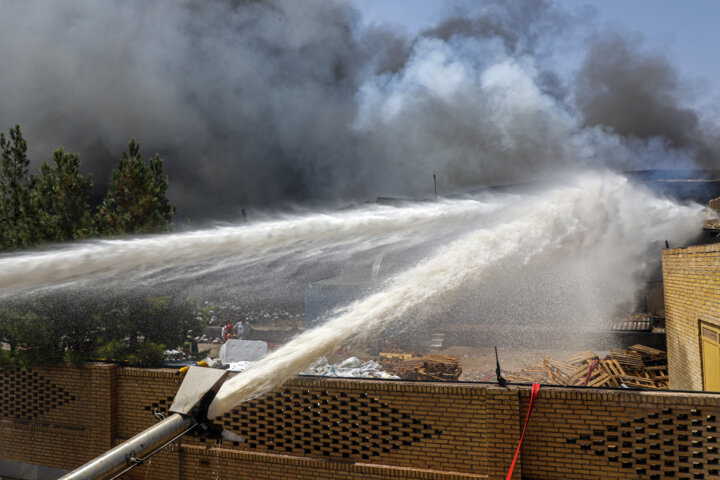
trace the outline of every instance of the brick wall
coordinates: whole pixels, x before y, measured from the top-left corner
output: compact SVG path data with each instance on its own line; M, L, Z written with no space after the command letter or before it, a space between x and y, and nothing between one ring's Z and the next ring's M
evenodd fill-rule
M720 397L712 394L691 394L613 391L597 389L548 389L543 390L535 408L522 453L522 477L534 479L654 479L674 478L679 479L720 478L720 439L717 434L720 416ZM520 412L526 411L530 393L526 389L520 392Z
M666 330L670 388L681 390L703 390L699 327L699 320L720 325L720 243L679 249L664 250L662 254L664 291L666 315Z
M351 465L362 464L366 475L375 472L382 477L389 466L398 478L482 478L487 469L487 417L485 407L488 390L462 384L421 384L389 382L330 380L297 378L277 391L243 405L225 415L220 421L227 428L247 438L247 443L217 445L214 441L187 437L183 442L188 452L217 451L231 459L245 458L261 469L268 468L266 459L272 457L313 459L313 466L328 466L327 478L336 478L338 463L350 474L354 471ZM122 368L119 373L119 436L126 438L154 423L153 411L165 412L172 402L179 379L172 373ZM507 397L493 401L509 422L511 431L518 429L513 420L518 409L504 403ZM304 469L295 461L276 468ZM511 460L513 446L509 446L506 453L505 464ZM254 473L246 477L219 476L225 478L260 478ZM137 478L143 478L145 473L138 469ZM177 459L168 462L177 467ZM357 470L354 478L363 478ZM186 469L199 468L189 464ZM440 476L441 472L456 472Z
M107 421L95 418L87 409L95 404L93 395L99 393L93 389L100 387L100 382L89 382L95 371L103 371L103 367L76 369L63 367L26 370L0 370L0 458L9 461L50 466L61 468L72 468L90 458L92 454L99 451L98 437ZM110 397L104 396L103 401L110 401Z
M240 406L220 419L225 427L249 439L245 444L220 443L187 436L125 476L134 479L362 479L503 479L515 450L528 406L529 387L502 388L495 385L472 383L447 384L333 379L296 377L276 391ZM529 426L515 477L539 480L563 478L603 479L720 478L720 395L700 393L649 392L543 387ZM155 415L166 412L182 379L169 370L148 370L98 365L81 369L61 368L0 372L0 392L3 408L0 424L0 459L65 468L77 467L101 450L107 449L157 422Z

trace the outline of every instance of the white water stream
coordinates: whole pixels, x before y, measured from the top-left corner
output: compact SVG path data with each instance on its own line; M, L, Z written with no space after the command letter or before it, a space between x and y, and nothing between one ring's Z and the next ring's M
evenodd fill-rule
M515 216L493 227L477 229L440 248L429 257L391 279L378 291L344 308L323 325L306 332L264 358L248 370L226 382L221 388L209 411L210 419L220 415L242 402L278 387L289 378L306 368L319 357L328 354L350 340L399 318L409 310L453 290L469 280L491 280L493 272L534 262L550 261L571 251L605 249L604 254L638 262L650 242L665 238L686 239L700 227L702 209L698 205L680 206L668 200L658 198L643 189L638 189L622 177L609 174L580 178L573 185L552 190L541 196L533 198L515 212ZM627 264L628 269L637 268Z
M220 227L184 233L143 237L127 240L104 240L73 245L72 247L10 256L0 259L0 292L6 294L98 279L115 279L121 275L130 273L134 277L151 274L158 270L207 262L208 266L193 273L198 275L212 270L262 259L267 262L274 255L287 255L292 252L307 253L343 244L356 245L365 242L389 241L395 235L402 235L429 226L438 227L447 222L465 222L498 208L498 205L474 200L447 200L435 203L412 204L399 208L376 206L331 213L298 215L246 224Z
M641 287L636 275L646 270L648 245L669 239L676 246L698 232L702 221L702 208L698 205L683 206L657 196L617 175L593 173L540 193L510 194L486 194L479 198L410 204L398 207L365 206L340 212L307 214L177 234L132 239L89 242L58 249L0 257L0 296L14 296L67 285L75 286L97 281L114 282L145 279L149 286L158 279L170 281L196 275L200 284L205 273L259 261L269 266L262 276L270 277L276 264L294 263L296 268L323 262L331 254L340 259L349 258L353 251L368 252L391 245L397 255L418 245L425 254L382 283L371 294L339 310L323 325L305 332L223 385L210 409L210 417L218 416L242 402L274 389L324 355L353 340L378 330L418 308L429 308L460 287L494 280L492 275L520 271L528 266L548 265L580 255L610 283L626 282L621 287L628 291ZM237 274L231 278L241 288L252 280ZM268 278L268 286L276 286L281 280Z

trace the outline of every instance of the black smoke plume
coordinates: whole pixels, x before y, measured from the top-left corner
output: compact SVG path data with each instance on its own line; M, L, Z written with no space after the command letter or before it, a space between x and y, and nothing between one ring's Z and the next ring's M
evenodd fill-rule
M667 147L684 151L702 168L717 168L720 157L720 142L717 126L703 121L699 113L687 105L690 95L678 72L661 53L644 53L641 49L642 39L638 34L614 29L591 39L587 53L576 78L575 102L588 125L607 127L624 138L645 140L660 139Z
M179 205L181 214L196 218L233 218L242 208L370 199L378 195L430 196L435 172L441 194L497 183L527 181L597 164L620 168L707 164L716 158L718 131L688 106L681 76L660 56L646 53L626 36L611 33L592 38L576 79L557 68L564 41L576 41L588 15L565 11L549 1L488 1L452 11L432 28L415 36L386 25L367 25L349 1L336 0L199 1L189 0L146 2L111 0L105 2L33 0L4 2L0 19L3 70L0 76L0 126L21 125L30 143L33 162L40 163L59 145L79 153L86 169L95 173L96 183L102 186L130 137L138 138L145 154L161 153L170 178L171 200Z

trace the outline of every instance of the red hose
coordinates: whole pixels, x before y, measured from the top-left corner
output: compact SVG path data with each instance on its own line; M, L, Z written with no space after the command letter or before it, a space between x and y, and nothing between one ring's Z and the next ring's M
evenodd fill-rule
M598 365L599 361L600 360L596 359L594 360L593 360L590 366L587 374L583 384L582 387L586 386L590 378L590 376L596 366Z
M533 383L532 385L531 396L527 415L520 439L519 443L505 480L511 480L516 462L521 449L521 447L526 429L528 425L531 413L538 396L541 385L538 383Z

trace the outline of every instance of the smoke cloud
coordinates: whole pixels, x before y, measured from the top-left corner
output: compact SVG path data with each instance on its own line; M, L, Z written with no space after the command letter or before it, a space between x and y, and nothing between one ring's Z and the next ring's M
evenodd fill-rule
M627 140L635 139L647 142L653 139L661 140L667 148L681 150L695 160L698 166L709 168L716 166L720 151L720 140L716 125L702 121L700 114L686 105L689 97L688 86L683 84L679 74L661 54L645 53L636 45L642 45L642 38L635 34L615 30L594 38L590 42L588 52L576 78L575 102L588 125L605 127Z
M338 0L239 0L142 2L71 0L7 1L0 20L4 72L0 78L0 128L20 123L30 144L33 162L40 163L59 145L79 153L86 170L94 172L97 186L104 184L130 137L138 138L146 155L160 152L170 179L170 199L190 218L233 218L241 208L371 199L378 195L426 196L432 194L432 173L437 174L439 191L446 193L499 183L525 182L599 164L622 168L708 165L718 152L718 129L690 108L682 78L662 56L646 52L633 36L612 31L587 38L585 57L577 68L558 68L562 41L577 38L579 27L590 21L587 15L564 11L550 1L488 1L472 8L453 10L434 27L414 36L388 25L367 25L349 2Z

